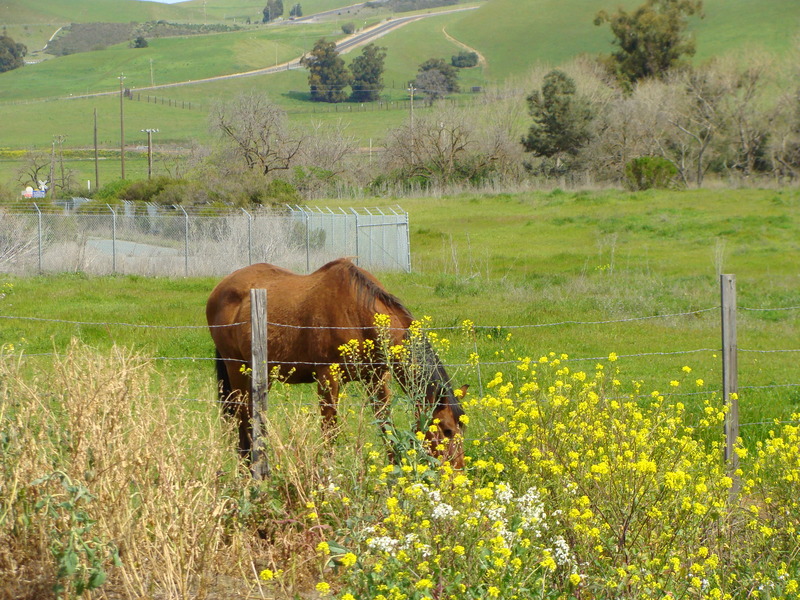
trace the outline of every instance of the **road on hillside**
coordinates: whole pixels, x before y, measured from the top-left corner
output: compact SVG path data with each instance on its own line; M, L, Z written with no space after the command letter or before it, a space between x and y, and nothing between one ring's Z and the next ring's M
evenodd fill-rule
M363 30L345 38L336 43L338 53L345 53L359 46L375 40L398 28L421 19L476 9L478 7L462 7L448 10L394 18L384 21L377 25ZM300 68L301 57L281 64L249 71L200 79L149 86L137 87L136 91L163 89L238 78L269 74L292 69ZM69 96L69 99L97 97L119 94L119 91L113 91ZM318 13L307 18L318 17L322 13ZM338 10L326 12L336 13Z

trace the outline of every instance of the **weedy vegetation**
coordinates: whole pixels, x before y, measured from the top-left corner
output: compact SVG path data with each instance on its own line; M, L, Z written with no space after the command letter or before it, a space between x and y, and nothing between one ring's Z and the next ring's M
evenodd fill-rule
M210 341L201 311L215 280L68 274L5 278L0 307L3 348L0 364L0 562L5 597L209 597L430 599L439 598L797 598L800 577L800 441L797 352L797 193L790 190L568 193L558 190L548 193L410 199L415 272L380 277L422 320L455 384L471 384L464 405L466 469L459 471L433 463L412 432L413 408L397 389L388 438L381 439L361 386L349 383L341 407L341 433L331 441L320 435L319 408L312 386L272 385L267 416L271 477L256 482L236 456L234 431L216 406ZM743 425L737 473L723 463L717 273L735 272L739 291L740 399ZM389 462L386 444L392 444L397 461Z

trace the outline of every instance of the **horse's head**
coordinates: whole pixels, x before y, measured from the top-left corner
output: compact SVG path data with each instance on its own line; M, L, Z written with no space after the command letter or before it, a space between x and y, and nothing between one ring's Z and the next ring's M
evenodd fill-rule
M425 439L431 455L444 462L449 462L455 469L462 469L464 465L464 453L463 442L464 424L460 418L465 414L456 395L449 386L431 386L428 391L427 401L429 406L436 406L431 414L432 423L425 432ZM462 398L469 386L465 385L458 389Z

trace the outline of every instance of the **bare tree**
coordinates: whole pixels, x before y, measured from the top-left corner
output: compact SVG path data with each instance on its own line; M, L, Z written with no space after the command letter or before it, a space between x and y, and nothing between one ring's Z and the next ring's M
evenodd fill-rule
M386 154L389 168L398 172L402 178L421 177L432 183L475 182L488 176L501 160L505 145L498 129L494 129L494 138L490 135L483 135L473 115L467 111L448 106L442 107L389 132L386 144ZM485 133L492 132L490 127Z
M51 164L51 155L41 150L30 149L26 151L21 164L18 168L16 174L16 180L23 186L39 187L41 181L48 181Z
M771 87L770 76L774 69L774 60L764 55L750 54L746 63L743 67L731 60L718 60L713 63L727 81L727 92L723 97L722 114L733 151L727 165L747 177L752 175L758 170L765 170L768 151L767 146L773 122L777 117L777 109L775 103L767 102L765 91Z
M345 161L346 157L356 151L357 147L355 137L347 133L347 124L340 119L337 123L326 125L319 121L313 122L306 142L303 146L299 155L298 164L305 166L313 166L330 172L335 175L343 173L347 167Z
M448 82L446 76L438 70L432 69L420 72L412 84L424 97L427 105L430 106L438 99L445 97L448 92Z
M352 170L346 159L357 151L357 144L354 136L347 133L347 124L340 120L334 124L312 123L307 139L298 156L296 163L300 168L296 169L294 182L300 192L306 195L314 195L320 193Z
M210 128L229 144L233 156L244 162L248 169L259 172L265 176L270 175L273 171L289 169L302 146L304 141L303 137L290 130L285 112L269 100L266 95L254 92L240 94L230 101L218 103L213 106L210 115Z
M782 94L775 109L775 118L773 122L772 135L769 146L770 157L774 165L774 171L779 180L786 178L795 179L800 176L800 92L796 90Z

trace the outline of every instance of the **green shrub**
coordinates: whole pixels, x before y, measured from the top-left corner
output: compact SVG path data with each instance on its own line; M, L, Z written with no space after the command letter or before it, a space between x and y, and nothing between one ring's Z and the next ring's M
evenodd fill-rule
M132 182L124 179L118 179L98 188L92 196L94 200L106 202L111 201L118 200Z
M627 186L631 189L635 191L645 190L655 188L668 188L677 174L677 169L673 163L663 157L653 156L643 156L631 160L625 166L625 178Z
M458 54L451 57L451 65L458 68L467 68L476 66L478 63L478 56L477 52L463 51Z

